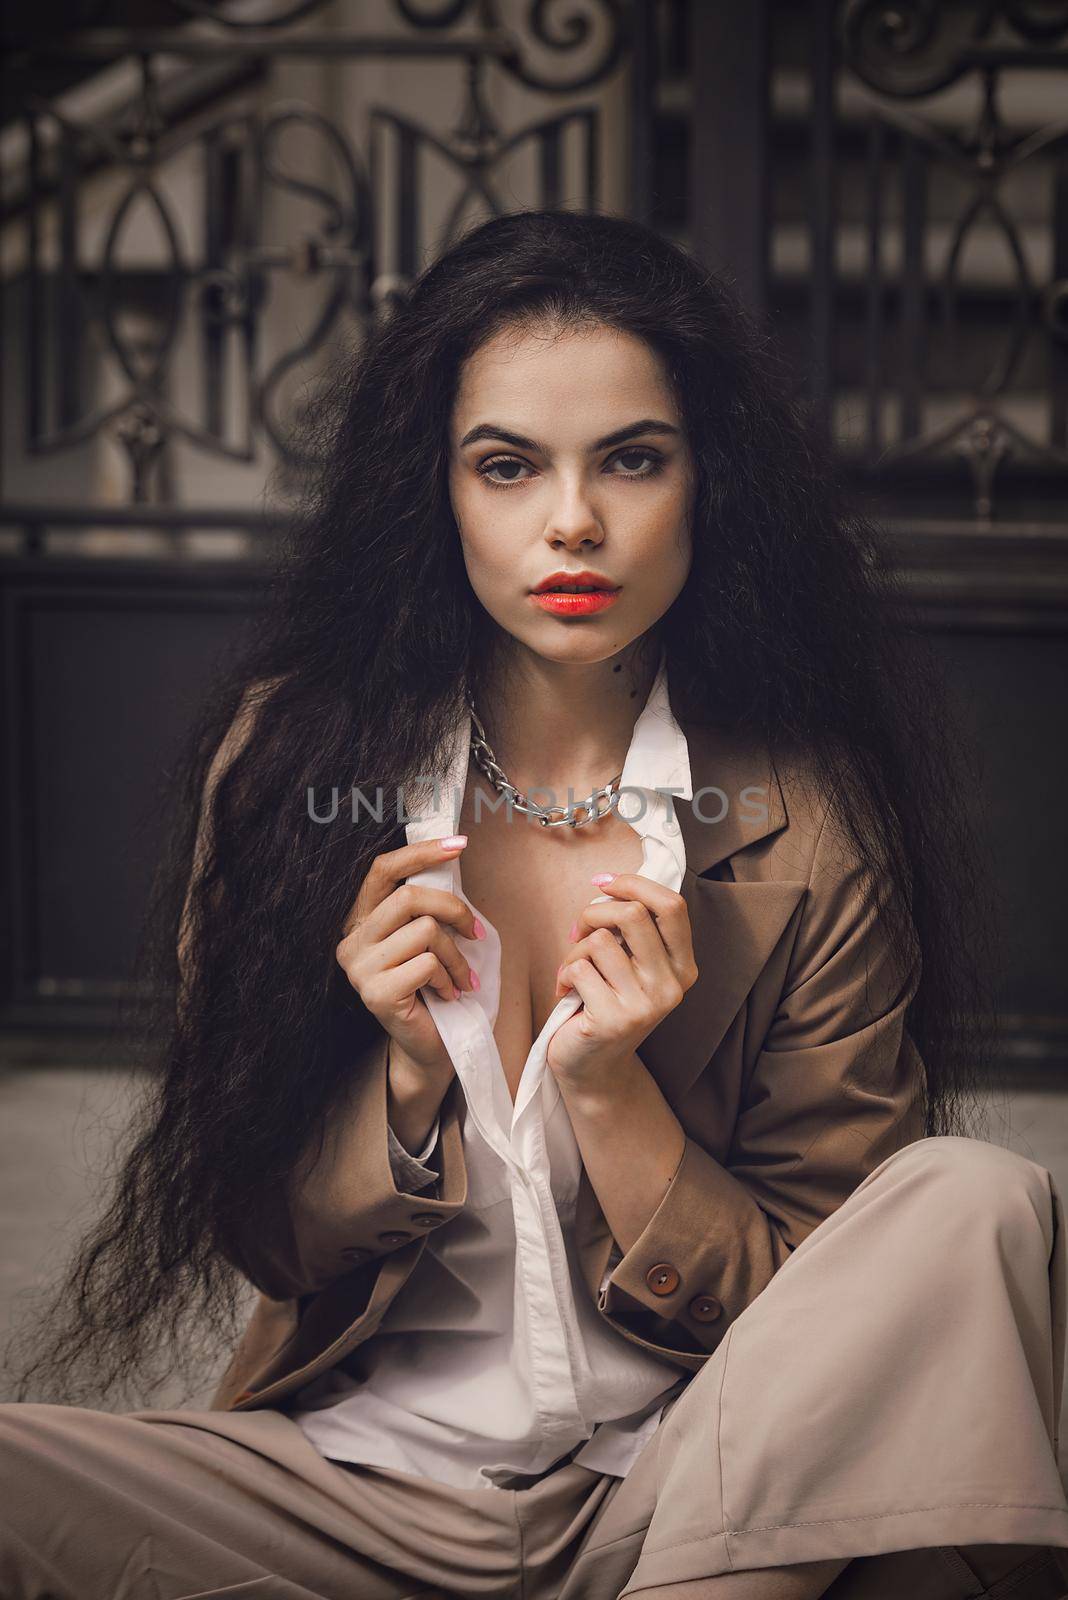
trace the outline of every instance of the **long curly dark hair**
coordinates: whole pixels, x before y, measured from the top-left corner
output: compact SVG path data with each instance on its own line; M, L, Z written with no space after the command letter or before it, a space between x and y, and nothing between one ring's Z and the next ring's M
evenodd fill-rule
M512 213L475 227L433 262L332 379L319 414L319 467L272 572L267 606L207 700L165 790L171 829L135 976L156 998L137 1018L145 1085L105 1212L81 1241L47 1312L35 1319L18 1397L97 1402L135 1382L142 1397L176 1375L203 1380L203 1357L232 1341L249 1287L233 1262L254 1260L253 1230L300 1156L322 1136L352 1064L377 1028L335 963L341 926L374 855L405 842L395 812L327 828L309 820L308 790L394 794L415 773L441 772L461 694L485 672L486 619L468 582L448 492L448 424L462 363L506 325L607 326L640 337L661 357L681 407L697 471L692 569L664 627L670 700L681 718L761 736L777 761L801 751L870 870L895 889L888 921L904 970L923 969L906 1023L927 1067L929 1133L970 1131L978 1072L991 1053L991 988L983 954L991 920L977 892L987 876L962 798L972 780L970 751L952 736L940 671L887 569L876 527L846 500L831 459L794 404L780 356L719 277L644 225L614 216L547 209Z

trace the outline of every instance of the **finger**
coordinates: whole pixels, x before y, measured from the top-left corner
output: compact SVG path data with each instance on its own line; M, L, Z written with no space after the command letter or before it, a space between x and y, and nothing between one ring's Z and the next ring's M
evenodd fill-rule
M579 996L593 1021L607 1012L617 998L612 989L597 970L592 961L584 957L568 962L565 973L561 973L561 981L567 976L568 982L567 987L573 989Z
M575 962L585 960L592 964L609 989L621 1000L637 1000L645 994L631 957L623 948L609 929L600 929L595 931L579 943L568 957L560 974L561 984L565 983Z
M359 920L363 920L407 878L431 866L455 859L466 846L467 835L455 835L451 838L464 841L446 846L441 838L403 845L395 850L382 852L376 856L361 885L346 920L346 933Z
M445 1000L455 999L455 989L447 972L434 952L424 951L402 964L382 970L368 978L363 988L362 997L365 1005L376 1014L396 1010L400 1021L407 1021L418 1001L418 990L429 986Z
M409 921L425 915L433 916L438 922L464 937L476 939L475 913L465 900L450 891L432 888L419 884L404 883L397 888L357 925L362 938L373 942L383 939Z
M612 930L622 938L642 977L650 981L672 973L671 961L659 925L646 906L636 901L605 901L587 905L576 924L577 937L581 939L583 927L592 933L598 930Z
M425 951L433 953L450 981L444 998L451 998L453 985L462 989L473 990L472 967L460 952L451 934L431 915L423 915L405 923L387 936L369 946L365 954L372 973L388 968L393 968Z
M423 915L400 927L377 946L393 966L422 949L433 951L457 988L472 989L476 986L473 967L460 951L451 933L432 916Z
M652 880L633 874L618 874L602 888L604 893L611 896L614 890L616 898L587 904L576 921L580 937L584 929L597 925L597 915L613 905L622 906L632 901L644 905L654 918L656 927L667 953L672 970L680 983L687 989L697 978L697 969L693 949L692 931L687 904L681 895Z
M596 885L600 893L616 898L636 900L646 905L655 916L667 915L674 903L682 897L653 879L641 874L629 873L617 873L612 875L607 883Z

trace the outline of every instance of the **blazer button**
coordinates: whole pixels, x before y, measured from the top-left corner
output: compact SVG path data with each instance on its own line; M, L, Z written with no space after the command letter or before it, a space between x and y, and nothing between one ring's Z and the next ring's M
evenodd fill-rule
M650 1269L646 1275L646 1282L654 1294L665 1296L675 1292L681 1279L677 1269L671 1263L661 1262Z
M365 1247L344 1247L341 1252L342 1256L351 1261L357 1263L361 1262L368 1258L371 1254L370 1250Z
M410 1221L417 1226L425 1227L437 1225L442 1219L438 1214L422 1213L418 1213L410 1215Z
M689 1312L698 1322L714 1322L722 1313L722 1304L712 1296L703 1295L695 1297L690 1303Z
M411 1234L405 1231L387 1231L379 1234L379 1240L384 1244L390 1245L402 1243L410 1239Z

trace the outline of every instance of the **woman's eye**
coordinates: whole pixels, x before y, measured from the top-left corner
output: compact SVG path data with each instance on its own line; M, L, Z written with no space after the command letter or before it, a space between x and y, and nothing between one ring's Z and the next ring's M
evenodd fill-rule
M663 467L663 458L658 452L647 449L630 448L619 452L606 465L621 464L624 470L609 475L632 478L648 478L658 472ZM480 465L477 470L479 475L498 487L509 487L525 480L517 474L529 465L512 457L496 457L488 460ZM513 468L516 475L498 477L490 475ZM635 462L647 464L643 466L635 466Z
M631 470L629 463L623 476L650 476L657 471L662 464L663 459L657 452L645 449L632 449L621 452L616 459L621 462L628 461L632 462L635 458L646 461L650 464L645 470Z
M488 478L491 483L503 484L510 484L522 481L519 477L507 477L503 480L489 477L490 472L502 469L517 468L522 469L526 464L513 458L503 458L495 458L484 463L478 469L480 475Z

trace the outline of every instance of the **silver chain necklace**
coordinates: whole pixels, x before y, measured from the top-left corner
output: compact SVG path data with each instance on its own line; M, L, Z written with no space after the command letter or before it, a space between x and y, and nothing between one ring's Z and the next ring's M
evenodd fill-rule
M608 784L591 792L585 800L576 802L571 806L544 806L526 796L509 782L486 738L485 730L468 696L466 702L472 720L471 749L477 765L497 791L507 797L511 806L527 815L535 817L542 826L549 827L565 825L574 828L590 823L614 809L612 802L619 789L622 773L617 774ZM576 814L580 811L585 813L580 817Z

